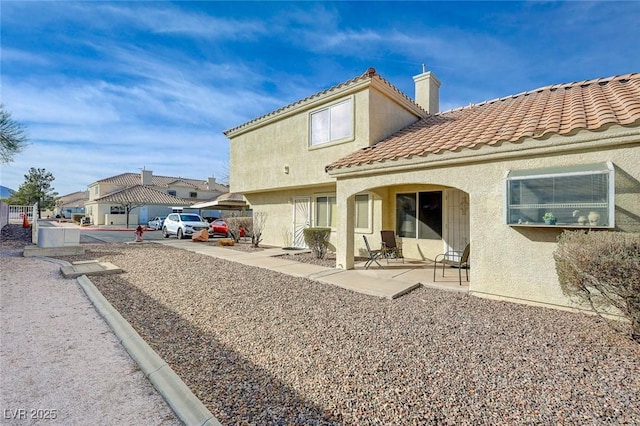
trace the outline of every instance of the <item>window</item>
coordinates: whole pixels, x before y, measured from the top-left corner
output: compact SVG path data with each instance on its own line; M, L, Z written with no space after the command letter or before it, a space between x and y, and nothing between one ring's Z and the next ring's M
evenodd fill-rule
M311 146L347 138L352 137L352 101L349 99L329 107L312 113L310 117L311 129Z
M110 214L114 215L117 214L126 214L124 206L110 206Z
M506 223L510 225L533 226L596 227L614 227L614 182L613 165L609 162L565 167L510 171L506 181Z
M316 198L316 221L315 225L318 227L335 227L337 215L336 214L337 205L336 202L336 195L332 196L320 196Z
M177 194L175 190L168 190L167 193L168 195L176 197L174 196L177 196Z
M425 239L442 239L442 191L435 191L433 192L425 192L396 194L396 233L401 237Z
M355 196L355 228L365 229L369 229L370 225L369 222L370 212L369 195L365 194L360 194Z
M190 192L189 195L190 198L197 198L197 192Z

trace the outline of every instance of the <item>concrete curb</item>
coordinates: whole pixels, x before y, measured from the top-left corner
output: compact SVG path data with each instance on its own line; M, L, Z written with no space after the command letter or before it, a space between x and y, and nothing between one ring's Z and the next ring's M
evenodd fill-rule
M186 425L223 426L192 392L171 368L141 337L133 328L106 299L85 274L76 279L95 307L99 314L103 317L132 358L137 363L141 370L167 402L181 421Z

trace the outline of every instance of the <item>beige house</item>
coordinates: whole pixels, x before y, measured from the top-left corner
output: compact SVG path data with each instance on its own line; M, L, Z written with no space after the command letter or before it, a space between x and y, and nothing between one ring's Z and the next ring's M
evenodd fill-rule
M309 226L331 226L331 243L337 255L337 268L352 269L355 256L364 254L363 234L374 245L380 244L380 229L393 229L401 239L405 257L428 260L449 249L460 250L470 241L472 249L472 264L469 293L479 296L545 305L569 306L558 285L553 258L556 238L565 229L595 229L640 232L640 73L551 86L446 112L438 112L439 80L429 71L414 77L416 90L415 103L371 69L363 75L224 132L231 141L231 190L243 193L254 212L265 212L268 217L263 244L302 246L301 230ZM552 213L555 220L543 221L545 213Z
M185 209L196 203L214 200L221 195L228 192L228 186L217 183L214 177L203 180L179 177L155 176L151 170L142 170L142 173L125 173L100 180L90 184L88 188L89 199L85 204L85 216L90 217L93 225L126 225L126 217L125 204L137 206L129 215L129 224L145 224L156 216L166 216L175 209Z
M85 203L89 198L88 191L80 191L64 195L57 198L54 211L50 213L46 211L46 214L50 214L54 216L58 215L70 219L73 214L83 214L85 210Z

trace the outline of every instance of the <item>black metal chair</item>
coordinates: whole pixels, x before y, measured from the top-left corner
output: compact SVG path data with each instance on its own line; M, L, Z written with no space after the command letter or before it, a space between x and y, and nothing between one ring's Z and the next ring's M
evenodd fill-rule
M396 237L395 231L391 230L381 230L381 235L383 256L387 259L387 264L390 258L401 259L404 264L404 259L401 245L398 244Z
M379 265L382 269L383 267L378 261L379 258L383 256L383 250L373 250L371 249L368 241L365 235L363 235L363 237L367 251L369 257L364 266L367 270L374 262Z
M465 248L462 252L458 251L449 251L445 253L437 255L434 261L434 283L436 280L436 271L438 264L442 264L442 276L444 277L445 266L448 266L458 268L459 276L459 284L462 285L462 278L461 271L464 269L466 273L466 281L469 281L470 255L470 244L467 244Z

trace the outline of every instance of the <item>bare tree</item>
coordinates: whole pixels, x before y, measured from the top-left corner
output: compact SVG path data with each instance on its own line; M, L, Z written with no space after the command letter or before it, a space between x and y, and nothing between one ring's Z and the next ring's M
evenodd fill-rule
M260 242L262 241L262 234L264 230L266 225L267 217L268 216L266 212L253 212L253 223L251 233L252 238L252 242L255 247L258 247Z

